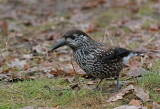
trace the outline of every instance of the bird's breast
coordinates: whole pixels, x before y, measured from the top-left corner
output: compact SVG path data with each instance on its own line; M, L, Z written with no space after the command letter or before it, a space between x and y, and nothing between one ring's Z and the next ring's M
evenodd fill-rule
M94 67L94 63L98 62L97 61L97 57L93 54L95 53L88 50L79 50L75 52L74 51L73 56L74 58L77 63L83 70L87 72L93 68Z
M94 54L96 53L95 51L91 52L90 50L80 50L78 51L73 53L74 58L77 63L81 68L83 70L88 74L89 74L95 77L102 78L111 77L115 77L117 74L118 76L118 74L122 67L121 64L122 66L121 62L115 62L109 63L101 61L103 60L102 56L98 57L99 56Z

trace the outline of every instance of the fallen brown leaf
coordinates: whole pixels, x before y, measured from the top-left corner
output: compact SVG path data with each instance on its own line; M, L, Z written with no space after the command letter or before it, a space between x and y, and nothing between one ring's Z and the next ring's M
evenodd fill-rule
M87 82L87 85L94 85L96 83L94 81L91 81Z
M27 63L26 64L26 60L20 60L17 58L15 59L11 62L12 63L8 65L12 67L17 67L24 68L24 67Z
M34 109L36 107L32 106L26 106L22 108L18 108L21 109Z
M134 89L136 93L136 96L140 98L143 102L150 101L149 94L149 92L148 91L143 89L143 88L135 86L134 85Z
M38 107L38 109L58 109L59 108L58 104L56 108L56 104L54 108L54 106L52 107Z
M53 108L54 109L58 109L60 107L58 105L54 105Z
M99 4L103 4L107 1L103 0L98 0L97 1Z
M89 2L85 4L82 6L82 9L88 9L97 7L99 5L95 2Z
M132 92L134 88L134 86L132 85L130 85L128 86L120 92L111 94L111 95L107 101L107 102L111 102L116 101L120 99L123 99L123 96L129 93L133 93Z
M139 100L132 99L129 104L131 105L138 106L142 106L142 102Z
M72 83L75 77L76 76L66 76L63 78L67 80L71 83Z
M151 105L148 105L144 106L148 108L146 109L152 109L153 106Z
M5 74L0 74L0 82L1 80L5 80L9 77Z
M53 70L52 69L49 73L55 76L56 77L62 74L64 72L61 70L56 70L58 71Z
M160 104L158 104L154 102L153 103L153 108L151 109L160 109Z
M1 55L0 57L0 67L4 65L5 64L5 60Z
M120 106L113 109L148 109L146 107L136 106L122 105L124 106Z
M7 36L8 34L8 24L6 20L5 19L2 23L2 30L3 36Z
M150 28L150 30L155 32L158 31L159 31L159 27L156 25L151 25Z
M28 59L32 59L33 58L33 54L25 54L24 53L23 58Z
M140 98L143 102L148 101L150 100L149 96L149 92L140 87L134 86L135 85L130 85L128 86L124 89L121 91L120 92L111 94L108 100L107 101L107 102L111 102L116 101L120 99L123 99L123 96L127 94L132 93L134 90L136 92L136 96Z
M156 93L157 91L160 95L160 89L156 89Z
M91 22L89 25L89 26L86 31L88 33L96 32L97 30L97 28L99 24L96 22Z
M133 77L137 77L142 75L147 72L144 68L132 67L128 73L127 72L128 76Z

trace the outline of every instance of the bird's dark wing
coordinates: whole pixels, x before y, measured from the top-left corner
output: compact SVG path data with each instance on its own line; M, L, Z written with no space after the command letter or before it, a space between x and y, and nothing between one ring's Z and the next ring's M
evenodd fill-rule
M113 53L107 56L106 57L107 60L111 60L118 57L122 58L128 56L131 52L131 51L123 48L119 48L115 47L117 48L111 48L110 52L111 50Z
M104 53L103 60L106 61L112 61L110 62L114 61L118 61L122 59L124 57L128 56L131 52L132 51L123 48L113 47L114 48L110 48Z

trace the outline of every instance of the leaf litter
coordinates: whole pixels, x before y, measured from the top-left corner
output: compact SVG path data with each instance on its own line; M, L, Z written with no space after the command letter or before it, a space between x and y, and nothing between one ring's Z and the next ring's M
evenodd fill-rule
M145 102L150 101L149 94L149 92L140 87L132 85L127 86L124 90L123 88L122 91L119 91L121 92L111 94L108 100L106 101L109 102L115 102L115 101L123 99L125 95L130 94L134 92L135 92L137 97L141 100L143 101L141 102Z
M150 53L146 54L143 59L135 58L131 60L129 64L130 70L126 69L127 73L124 77L136 77L141 76L151 69L153 65L160 57L160 45L159 32L160 28L159 24L158 15L153 13L160 13L159 3L155 0L148 7L154 10L150 10L146 11L141 9L147 5L147 0L138 0L134 1L124 0L112 0L114 1L98 0L92 1L85 0L80 2L79 0L73 2L73 0L65 1L66 0L58 1L51 1L49 0L40 2L31 0L26 1L24 0L20 1L16 0L11 2L8 1L0 3L0 12L1 14L0 19L1 28L0 32L2 32L0 43L0 81L4 81L23 80L37 79L37 75L42 78L61 78L65 79L70 83L74 83L76 76L86 76L86 72L82 71L72 58L71 55L72 54L71 50L65 47L59 49L54 53L49 53L51 46L52 46L61 39L62 35L66 30L74 28L78 28L83 30L92 36L98 36L100 37L93 37L94 39L103 41L107 43L115 44L118 46L134 49L142 51L149 51ZM142 103L150 101L149 94L146 90L136 86L137 85L130 85L118 93L109 98L107 101L111 102L123 99L126 94L136 93L136 97L140 99L132 99L130 102L131 105L137 105L139 103L142 107ZM110 9L116 10L115 8L128 9L129 13L128 13L123 14L117 18L113 16L113 11L110 16ZM88 80L83 87L90 89L96 84L96 81ZM80 87L78 83L72 85L70 89L75 89L75 87ZM35 9L35 5L40 6ZM118 16L120 11L116 11ZM106 30L107 34L103 34ZM127 109L129 109L130 108L135 108L132 106ZM134 14L130 16L129 14ZM156 90L159 92L159 89Z

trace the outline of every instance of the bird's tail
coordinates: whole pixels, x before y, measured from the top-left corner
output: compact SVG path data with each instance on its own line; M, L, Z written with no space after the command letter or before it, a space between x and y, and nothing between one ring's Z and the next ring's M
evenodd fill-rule
M139 52L135 51L137 52L133 52L134 56L143 56L148 52Z
M143 52L131 51L132 52L128 55L122 58L123 62L123 64L129 63L127 62L133 57L138 56L142 56L143 57L145 53L146 52Z

